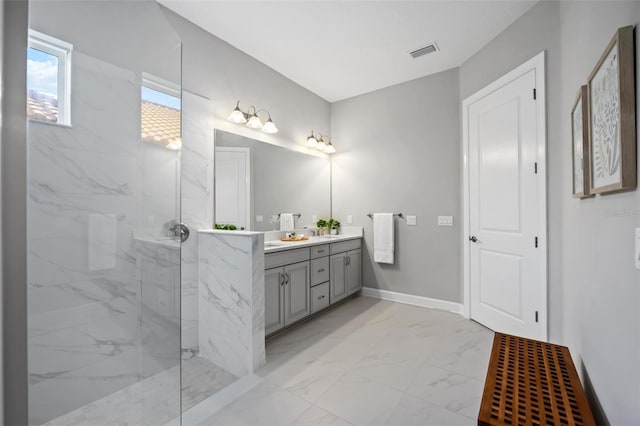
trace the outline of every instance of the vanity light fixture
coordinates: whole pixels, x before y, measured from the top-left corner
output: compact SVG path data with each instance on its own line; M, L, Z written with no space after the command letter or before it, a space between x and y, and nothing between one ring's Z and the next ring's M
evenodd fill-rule
M263 132L271 134L279 132L268 111L263 109L257 110L252 104L245 113L239 106L239 102L238 100L236 106L229 116L228 121L238 124L244 124L248 127L256 130L261 129ZM259 116L260 111L266 113L268 117L267 121L264 124Z
M314 134L313 130L309 136L306 141L306 146L328 154L332 154L336 152L335 148L334 148L329 137L325 135L318 133Z

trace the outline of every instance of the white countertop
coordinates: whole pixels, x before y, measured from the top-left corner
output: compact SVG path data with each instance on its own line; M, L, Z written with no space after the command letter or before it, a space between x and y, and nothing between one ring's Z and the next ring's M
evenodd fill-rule
M287 242L278 240L265 241L264 253L266 254L276 252L293 249L313 246L325 244L333 243L362 238L362 235L349 235L342 234L338 235L310 236L308 240Z

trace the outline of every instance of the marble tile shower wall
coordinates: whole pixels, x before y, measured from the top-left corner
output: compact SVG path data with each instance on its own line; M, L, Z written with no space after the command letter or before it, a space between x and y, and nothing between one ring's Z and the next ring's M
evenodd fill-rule
M182 105L183 109L183 119L182 128L183 140L181 177L182 181L181 204L182 222L188 225L191 231L190 237L182 246L182 261L181 276L182 295L181 299L182 309L181 333L183 358L192 358L198 354L198 235L197 229L210 229L213 224L213 158L214 152L213 139L214 131L213 120L214 114L212 101L197 95L183 91Z
M71 106L73 128L31 122L29 126L28 215L28 232L30 424L40 424L137 382L140 378L139 351L142 338L140 324L140 274L137 268L138 250L134 241L140 192L138 188L140 128L139 84L135 73L74 52Z

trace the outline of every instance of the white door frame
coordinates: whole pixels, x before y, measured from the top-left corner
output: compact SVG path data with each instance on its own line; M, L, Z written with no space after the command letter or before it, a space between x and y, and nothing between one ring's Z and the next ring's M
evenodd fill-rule
M547 309L548 302L547 295L547 219L546 176L546 123L545 52L543 51L531 59L464 100L462 108L463 128L462 152L463 156L463 300L463 315L469 319L471 314L470 301L470 247L468 239L470 231L469 158L469 107L479 100L532 70L535 71L536 88L537 134L537 170L540 177L538 181L538 221L539 225L538 236L538 247L542 255L539 260L539 298L540 302L539 311L540 339L547 341L548 326Z
M237 147L215 146L214 151L214 194L213 198L214 210L214 224L216 223L215 202L215 152L243 152L247 155L245 157L247 161L245 166L246 197L245 230L251 230L251 158L251 149L247 147Z

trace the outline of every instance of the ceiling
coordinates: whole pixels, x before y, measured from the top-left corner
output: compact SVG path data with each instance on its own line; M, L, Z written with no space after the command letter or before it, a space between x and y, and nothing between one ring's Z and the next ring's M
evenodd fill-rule
M538 0L466 1L352 1L303 1L297 0L273 1L159 0L160 3L328 101L333 102L459 66L535 4ZM440 51L415 59L408 53L434 42L439 46Z

